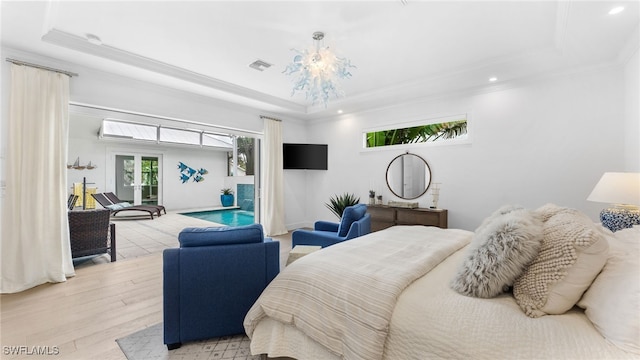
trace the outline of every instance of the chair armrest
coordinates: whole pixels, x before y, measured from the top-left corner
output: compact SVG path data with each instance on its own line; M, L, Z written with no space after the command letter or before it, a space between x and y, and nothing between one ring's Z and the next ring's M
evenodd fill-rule
M319 231L314 231L301 229L297 229L292 234L292 247L295 247L297 245L309 245L326 247L337 243L345 240L345 238L339 238L335 232Z
M368 234L371 232L371 219L370 214L366 214L363 218L357 221L352 223L347 234L346 233L345 240L354 238Z
M314 229L317 231L326 231L337 232L339 227L339 224L337 223L325 221L316 221L314 225Z

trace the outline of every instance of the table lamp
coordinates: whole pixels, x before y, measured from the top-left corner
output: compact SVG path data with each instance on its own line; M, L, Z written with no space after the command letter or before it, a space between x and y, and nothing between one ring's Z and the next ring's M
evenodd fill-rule
M640 224L640 211L638 207L640 204L640 173L629 173L607 172L600 179L587 199L589 201L613 204L614 206L604 209L600 214L600 219L602 224L613 232Z

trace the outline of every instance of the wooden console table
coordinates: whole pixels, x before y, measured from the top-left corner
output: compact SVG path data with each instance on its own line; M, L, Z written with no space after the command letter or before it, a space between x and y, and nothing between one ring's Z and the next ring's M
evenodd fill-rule
M369 205L367 211L371 216L371 232L378 231L396 225L416 225L435 226L446 229L448 222L448 211L445 209L439 209L417 208L411 209L407 208L391 207L383 205Z

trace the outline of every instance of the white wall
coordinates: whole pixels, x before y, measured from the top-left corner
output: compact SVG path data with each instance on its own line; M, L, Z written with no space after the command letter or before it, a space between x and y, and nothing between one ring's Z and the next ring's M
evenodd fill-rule
M225 181L227 170L226 160L227 156L225 152L187 149L171 149L165 151L163 158L164 169L163 174L163 202L167 208L175 209L196 208L204 208L214 206L221 206L220 197L220 190L226 186ZM204 175L205 180L200 182L188 181L182 184L177 166L180 161L195 169L206 168L209 174Z
M79 73L78 77L72 78L70 88L71 101L112 108L195 121L260 133L263 131L263 121L259 115L274 115L260 110L229 103L212 98L179 91L107 73L46 57L9 48L3 47L1 50L3 57L9 57ZM70 161L80 156L82 162L90 160L99 166L94 170L81 172L77 170L69 171L69 183L82 181L82 177L94 178L97 186L101 189L106 189L106 143L97 141L95 135L99 125L90 121L90 117L82 116L89 124L74 123L75 130L71 128L69 153ZM293 211L287 211L285 222L294 226L306 220L305 183L304 174L285 172L285 207ZM205 204L209 205L209 200L219 203L219 189L227 185L215 183L211 175L203 182L198 184L178 187L174 190L165 188L164 204L169 208L185 206L171 203L181 195L187 195L186 199L191 199L190 195L197 194L185 190L193 187L204 188L211 196L193 196L193 208ZM4 158L6 151L6 128L8 116L10 74L9 62L0 62L2 85L1 89L0 158L0 183L4 178L3 174ZM305 123L275 115L283 119L283 138L285 142L304 142L306 137ZM186 155L177 151L168 153L164 161L165 174L169 174L178 159L184 159ZM205 155L201 157L203 163L209 161ZM171 183L173 177L167 177L167 184ZM229 184L233 183L231 179L226 179ZM84 131L82 136L77 134ZM117 146L112 143L108 146Z
M629 59L625 67L624 75L625 81L625 104L624 109L625 129L624 133L625 139L625 171L632 172L640 172L640 92L639 88L640 82L640 50L636 50L635 54Z
M284 170L285 216L285 224L288 230L309 226L309 210L314 207L308 200L309 196L315 189L308 186L308 176L319 171L307 170ZM307 128L307 124L300 121L285 121L283 124L283 143L308 143Z
M621 171L625 169L623 133L623 75L621 69L609 69L517 85L507 89L447 98L435 99L369 112L345 115L312 124L308 132L311 142L327 143L329 147L329 170L308 177L308 201L312 206L309 219L336 220L323 205L331 195L351 192L361 197L361 202L367 202L367 192L373 181L376 192L383 194L383 201L397 200L386 187L385 174L387 163L405 150L361 151L361 130L393 122L401 122L468 112L471 132L471 144L450 146L417 146L407 149L427 159L432 171L432 181L441 183L439 207L449 209L449 227L473 230L491 212L503 204L518 204L532 209L549 202L582 210L595 220L603 204L589 203L586 198L604 171ZM431 205L431 196L429 192L417 200L423 208Z
M96 165L96 169L90 170L68 170L68 181L70 188L74 182L82 182L83 177L101 192L108 191L114 191L113 175L109 157L116 152L125 153L139 153L151 155L157 155L161 157L162 204L169 210L179 210L189 208L200 208L220 206L220 189L226 186L225 180L227 172L226 163L226 152L169 146L143 146L130 143L99 140L96 134L102 119L89 117L71 116L70 120L69 161L73 161L76 157L80 157L81 164L85 164L89 161ZM181 180L177 166L180 161L191 167L197 169L203 168L208 170L208 174L204 176L205 180L201 182L189 181L183 184Z
M368 190L372 185L385 202L393 198L386 187L384 174L388 162L403 151L361 152L361 130L390 123L468 112L471 116L472 144L456 146L415 147L410 150L424 157L430 164L434 182L441 182L440 207L449 209L449 226L473 230L486 215L502 204L515 203L534 208L549 201L585 210L594 220L603 205L585 202L586 197L604 171L638 171L638 81L637 53L622 70L608 69L517 85L502 90L421 101L390 108L344 115L310 123L284 118L283 141L329 144L329 171L285 171L285 222L289 229L307 225L318 219L336 220L324 205L332 195L350 192L361 197L362 202L367 202ZM3 55L80 73L71 82L72 101L203 122L259 132L263 130L262 111L132 80L44 57L3 48ZM106 144L96 141L94 132L86 138L77 138L70 142L69 156L93 161L106 153ZM207 195L200 194L193 199L194 207L210 200L219 202L219 185L207 178L199 188L206 189ZM5 135L8 98L8 63L2 61L2 124L0 138ZM189 155L171 151L164 159L165 174L170 174L172 166ZM191 194L186 185L164 193L167 207L175 199ZM204 153L193 158L214 169L215 164ZM92 172L96 178L105 178L105 166L100 166ZM430 206L431 197L429 192L418 200L421 206ZM6 149L0 144L0 155L4 156ZM70 181L80 175L70 172Z

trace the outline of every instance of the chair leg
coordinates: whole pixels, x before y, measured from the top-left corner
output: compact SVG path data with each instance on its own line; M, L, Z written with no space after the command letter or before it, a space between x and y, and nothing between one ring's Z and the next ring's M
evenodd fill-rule
M117 253L116 250L116 240L115 223L110 223L110 248L111 262L115 262Z
M173 350L181 347L182 344L180 343L174 343L172 344L166 344L168 350Z

